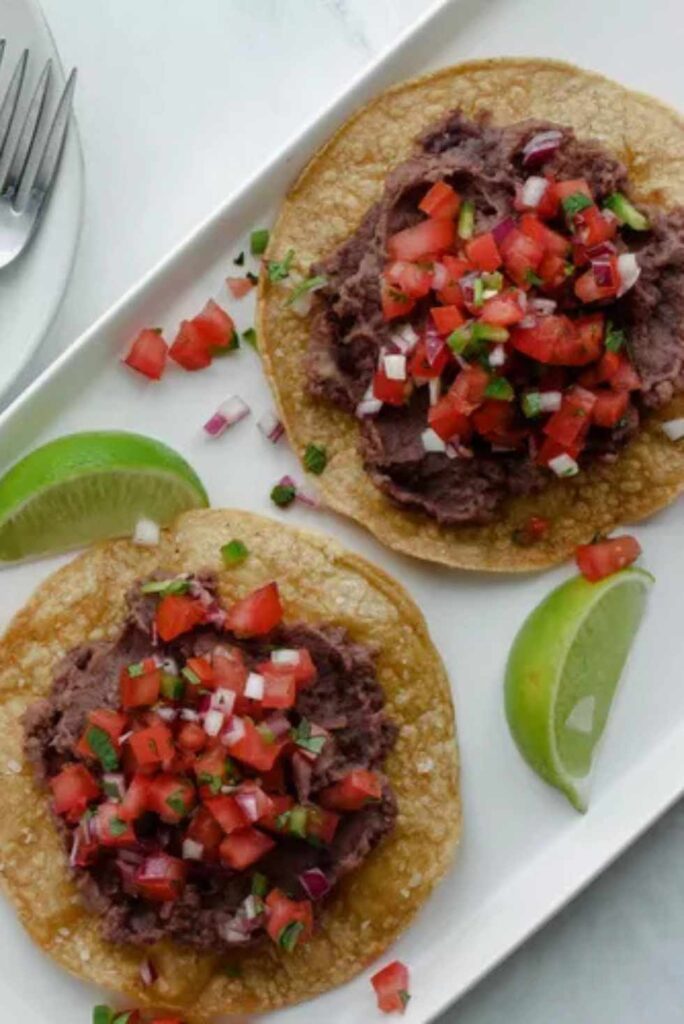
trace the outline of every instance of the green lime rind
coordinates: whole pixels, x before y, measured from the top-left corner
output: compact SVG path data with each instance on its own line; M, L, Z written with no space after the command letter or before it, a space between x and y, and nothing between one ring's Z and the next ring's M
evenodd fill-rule
M52 441L33 451L13 466L0 480L0 561L12 562L35 556L65 551L96 541L131 534L140 518L150 518L162 526L170 524L180 512L209 505L207 492L193 468L175 451L157 440L134 433L115 431L97 431L71 434Z
M613 698L643 612L653 577L641 569L627 569L594 584L580 575L560 585L532 611L515 638L508 660L505 679L505 710L511 733L520 752L532 769L548 783L560 790L577 810L586 811L585 780L591 769L595 752L605 728ZM591 701L592 711L590 725L580 731L566 726L569 714L579 702Z

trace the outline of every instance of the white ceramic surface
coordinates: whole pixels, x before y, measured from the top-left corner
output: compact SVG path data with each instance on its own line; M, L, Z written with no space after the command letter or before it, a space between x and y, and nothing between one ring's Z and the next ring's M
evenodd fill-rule
M6 393L36 350L56 312L71 270L80 228L83 186L83 173L76 128L72 119L58 179L42 222L28 249L9 266L0 271L0 396ZM63 71L54 43L36 0L0 0L0 37L8 41L0 75L0 88L3 96L18 56L25 47L30 49L30 61L21 109L28 101L29 92L48 58L53 58L55 73L52 90L53 110L64 81Z
M529 776L512 751L500 713L500 674L508 642L525 611L562 573L531 581L488 581L432 571L385 554L363 534L329 517L289 516L328 529L399 574L426 608L434 636L446 654L454 677L465 766L466 836L455 874L398 949L413 965L415 997L407 1020L420 1021L461 981L474 975L533 919L539 920L634 832L635 822L669 801L679 789L683 756L677 716L682 707L676 670L682 655L672 591L680 565L670 556L681 533L681 505L639 531L659 580L654 605L626 682L603 756L590 816L582 821ZM448 1016L459 1024L489 1021L675 1022L681 1014L681 916L677 917L679 819L669 817L642 846L651 854L633 853L502 970ZM131 222L115 185L122 167L130 187L142 153L153 161L159 140L154 136L149 154L143 144L150 113L135 116L135 75L115 93L115 67L87 43L106 36L149 60L150 79L159 77L156 30L161 7L149 0L150 12L136 20L124 1L116 5L120 30L83 0L49 0L49 12L66 60L71 40L91 56L99 103L89 109L92 150L123 154L97 207L102 220L83 258L94 265L64 313L62 342L85 309L94 314L114 281L129 283L131 262L142 260L139 247L102 246L101 236L144 241L149 259L160 254L154 239L188 212L202 213L196 189L187 186L195 161L210 167L208 193L221 185L204 124L196 125L197 94L183 83L182 137L196 141L180 174L171 156L163 199L170 218L160 218L159 176L150 176L145 208L152 226ZM406 67L406 73L421 68L424 55L436 62L451 58L507 52L546 53L577 60L683 104L678 66L682 15L674 2L574 4L570 31L567 6L551 0L507 0L503 3L456 3L453 16ZM230 113L238 126L239 158L226 176L236 186L248 155L287 135L300 113L305 120L347 59L346 75L359 66L365 51L350 39L358 30L338 13L345 6L358 26L357 4L312 4L301 18L288 3L248 4L235 0L229 14L244 28L234 52L240 111ZM7 953L0 979L4 1013L22 1021L86 1022L94 998L40 959L8 918L0 917L0 942ZM285 461L255 444L249 422L225 442L219 475L215 451L174 428L157 406L151 407L158 428L212 477L214 500L241 500L267 511L266 489ZM51 403L34 401L10 421L13 437L2 458L45 426L48 432L77 425L125 422L130 383L119 377L100 378L99 371L88 394L55 422ZM147 298L144 313L169 320L218 285L212 259L244 223L226 221L221 239L205 239L204 257L196 261L197 287L186 289L182 274ZM332 996L281 1016L282 1020L317 1021L322 1013L342 1022L379 1019L371 1009L363 980ZM185 386L176 394L198 423L208 404L227 390L225 383L207 376L207 399ZM237 387L259 407L266 399L248 354L242 355ZM58 376L51 394L67 405L95 364L80 362L79 376ZM199 50L201 41L183 22L185 4L174 9L183 50ZM16 602L27 594L37 575L13 573L10 589ZM113 348L132 324L123 313L106 327ZM255 40L264 47L256 64L271 84L260 92L252 81ZM220 6L206 1L192 9L204 30ZM252 124L242 108L246 81L259 114ZM154 106L151 83L144 109L163 118L167 103ZM310 67L292 66L291 52L313 54ZM163 43L176 38L167 2ZM648 59L655 25L659 31L659 60ZM283 99L277 91L287 65L292 70ZM131 127L135 144L121 145L121 130ZM334 59L316 60L327 46L334 48ZM271 29L278 38L270 50L263 40ZM240 483L222 477L240 467ZM218 61L222 47L213 40L210 54ZM375 43L390 24L376 23ZM247 203L241 213L248 223L255 214ZM175 61L162 62L162 81Z

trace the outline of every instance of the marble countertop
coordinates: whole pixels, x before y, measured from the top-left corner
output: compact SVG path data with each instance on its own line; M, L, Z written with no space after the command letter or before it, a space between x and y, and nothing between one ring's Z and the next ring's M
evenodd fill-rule
M85 218L79 253L63 305L40 352L23 379L25 384L303 125L315 116L365 64L432 5L429 0L184 0L42 0L65 65L77 65L80 73L76 107L86 168ZM680 857L684 815L678 806L557 918L441 1019L441 1024L484 1024L505 1019L510 1024L600 1024L674 1024L684 1019L684 903L678 895L680 878L684 884L684 858ZM458 950L444 949L444 970ZM607 0L612 6L619 29L619 0Z

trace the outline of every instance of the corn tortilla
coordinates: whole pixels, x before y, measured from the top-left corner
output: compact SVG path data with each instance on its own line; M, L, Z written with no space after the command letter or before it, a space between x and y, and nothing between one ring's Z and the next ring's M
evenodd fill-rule
M636 200L665 208L684 203L684 119L656 99L631 91L599 75L557 61L502 58L465 63L402 84L383 93L347 121L306 167L286 200L272 235L267 257L280 259L291 247L295 252L294 268L305 275L311 263L329 254L356 229L367 209L380 197L387 172L410 155L415 137L450 110L459 107L470 118L489 111L497 125L532 118L548 119L572 126L579 137L595 138L627 165ZM596 461L575 478L553 480L541 495L508 499L495 522L480 527L444 527L426 515L396 506L375 487L364 470L357 446L359 426L352 416L307 395L304 363L310 324L285 305L285 286L271 283L262 274L259 295L259 336L265 367L292 445L300 458L309 442L326 446L330 460L318 483L329 506L361 523L392 549L464 570L521 571L544 568L564 559L579 544L622 523L639 520L670 504L684 488L684 444L674 445L661 431L658 422L684 414L684 397L676 398L669 407L646 417L637 436L611 465ZM553 525L544 541L527 548L516 545L512 534L533 514L548 518Z
M181 1012L191 1024L204 1024L218 1014L259 1012L294 1003L345 982L383 952L409 922L449 867L460 830L461 819L453 709L446 673L419 610L395 580L325 536L283 527L280 523L241 511L205 510L184 514L155 550L136 547L129 541L110 542L94 547L48 578L14 619L0 644L0 771L4 785L3 814L0 818L0 879L26 930L41 948L75 976L121 993L140 1007L159 1006ZM356 641L378 647L378 677L386 693L388 714L401 726L398 743L385 766L400 805L396 831L335 891L312 942L288 955L269 945L219 958L167 943L149 950L160 977L150 989L142 985L138 969L148 953L140 948L115 946L101 939L97 918L84 909L69 874L62 844L50 816L46 794L36 790L30 766L23 762L21 716L33 701L49 692L55 663L74 645L116 636L123 618L125 591L140 577L158 568L179 572L209 568L218 573L221 598L226 604L275 578L278 582L287 620L332 623L346 627ZM235 537L244 540L251 554L242 565L226 571L221 562L219 547Z

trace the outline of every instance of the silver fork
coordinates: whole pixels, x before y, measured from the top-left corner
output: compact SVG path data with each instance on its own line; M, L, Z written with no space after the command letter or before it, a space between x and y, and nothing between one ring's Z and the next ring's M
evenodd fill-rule
M46 208L46 202L57 174L67 132L76 77L76 68L69 75L54 115L50 121L46 103L52 74L52 62L48 60L41 74L21 125L18 112L29 56L28 50L24 50L17 64L0 108L0 269L12 262L28 244ZM0 40L0 68L5 50L5 40Z

